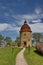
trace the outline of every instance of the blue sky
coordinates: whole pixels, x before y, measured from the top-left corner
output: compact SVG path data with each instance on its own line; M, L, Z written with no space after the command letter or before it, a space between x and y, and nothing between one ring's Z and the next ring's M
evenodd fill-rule
M14 41L18 35L19 37L19 33L20 29L24 22L26 20L29 25L30 25L32 32L38 32L42 33L43 31L43 0L0 0L0 34L1 34L6 37L7 36L13 37L12 38Z

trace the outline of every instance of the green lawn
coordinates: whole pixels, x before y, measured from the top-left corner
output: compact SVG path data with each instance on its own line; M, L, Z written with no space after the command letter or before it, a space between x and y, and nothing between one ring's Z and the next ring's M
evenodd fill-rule
M31 48L30 50L30 54L29 55L29 51L27 47L24 53L24 56L27 61L28 65L43 65L43 56L42 56L37 53L33 51L37 50L35 48Z
M12 51L12 48L11 47L8 47L4 48L0 48L0 65L15 65L16 56L17 54L21 49L21 48L14 47Z

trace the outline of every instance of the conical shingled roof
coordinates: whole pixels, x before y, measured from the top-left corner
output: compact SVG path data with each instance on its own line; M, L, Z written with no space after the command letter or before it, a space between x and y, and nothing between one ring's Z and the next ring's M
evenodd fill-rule
M24 21L24 23L21 28L20 31L21 32L31 32L30 26L28 25L26 21Z

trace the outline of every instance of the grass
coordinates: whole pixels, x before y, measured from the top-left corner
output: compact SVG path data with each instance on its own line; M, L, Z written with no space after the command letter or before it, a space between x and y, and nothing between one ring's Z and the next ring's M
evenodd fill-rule
M13 47L15 48L7 47L5 48L0 48L0 65L15 65L16 60L16 56L17 54L21 49L22 48ZM13 50L12 51L12 49L13 49Z
M28 65L43 65L43 56L39 54L36 52L34 51L37 49L33 48L30 49L30 54L28 49L27 47L24 53L24 56L27 61Z

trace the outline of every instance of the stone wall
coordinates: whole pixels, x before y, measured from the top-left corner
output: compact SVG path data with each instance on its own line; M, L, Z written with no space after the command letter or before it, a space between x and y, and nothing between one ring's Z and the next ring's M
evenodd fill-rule
M24 41L26 42L26 46L27 48L30 44L30 48L32 45L32 33L30 32L21 32L20 35L21 46L23 47L24 45Z

